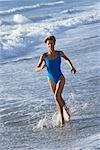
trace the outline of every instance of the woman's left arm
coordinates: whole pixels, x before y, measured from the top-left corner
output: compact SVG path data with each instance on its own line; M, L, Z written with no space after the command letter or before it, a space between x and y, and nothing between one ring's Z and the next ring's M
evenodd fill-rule
M63 51L60 51L61 58L62 56L70 66L71 68L71 72L74 72L75 75L76 71L76 70L69 58L67 57Z

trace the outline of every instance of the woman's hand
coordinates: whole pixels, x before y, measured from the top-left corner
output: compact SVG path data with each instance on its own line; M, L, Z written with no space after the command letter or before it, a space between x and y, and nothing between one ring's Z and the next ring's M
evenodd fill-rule
M38 72L45 68L47 66L44 64L40 67L37 66L35 70L37 72Z
M42 69L40 67L36 67L35 70L37 72L38 72Z
M72 66L71 73L73 72L75 74L76 73L76 69L73 67Z

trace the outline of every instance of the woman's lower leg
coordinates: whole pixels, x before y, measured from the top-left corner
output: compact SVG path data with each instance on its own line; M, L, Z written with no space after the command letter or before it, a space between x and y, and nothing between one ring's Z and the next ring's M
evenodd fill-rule
M56 102L56 105L58 109L58 111L60 114L60 119L61 117L60 123L61 121L61 126L63 126L64 122L63 109L63 108L59 102L57 98L58 97L54 97Z

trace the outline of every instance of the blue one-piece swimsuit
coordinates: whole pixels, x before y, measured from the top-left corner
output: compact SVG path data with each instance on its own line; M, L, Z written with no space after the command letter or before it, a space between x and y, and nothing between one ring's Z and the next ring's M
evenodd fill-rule
M53 59L49 59L46 55L45 59L45 63L47 68L47 75L49 79L54 83L52 84L56 84L58 82L59 78L62 74L60 64L61 66L61 60L60 51L56 51L58 52L57 58Z

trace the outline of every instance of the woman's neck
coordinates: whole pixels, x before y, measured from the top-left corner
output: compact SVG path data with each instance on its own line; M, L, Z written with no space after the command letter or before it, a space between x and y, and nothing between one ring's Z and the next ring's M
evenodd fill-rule
M55 50L53 49L49 49L48 52L48 54L54 54L55 52Z

